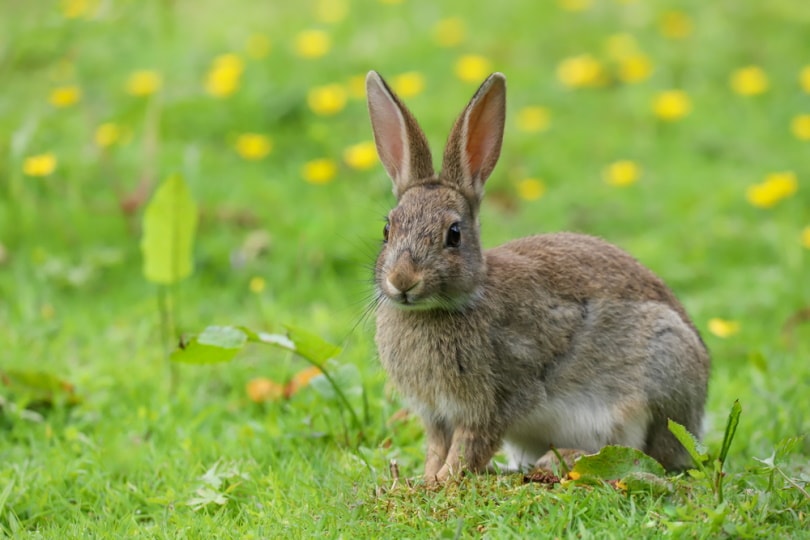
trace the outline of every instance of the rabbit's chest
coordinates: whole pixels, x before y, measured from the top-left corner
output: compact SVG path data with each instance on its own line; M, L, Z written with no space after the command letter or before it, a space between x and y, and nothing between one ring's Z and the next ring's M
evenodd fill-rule
M478 336L473 335L456 324L448 327L448 321L438 321L431 317L409 317L409 313L394 313L378 313L378 325L376 339L381 362L393 383L420 415L436 418L443 418L453 424L481 421L491 415L494 402L487 359L491 345ZM403 325L397 325L398 331L390 331L389 318L398 318L403 316L408 319L407 330L402 331Z

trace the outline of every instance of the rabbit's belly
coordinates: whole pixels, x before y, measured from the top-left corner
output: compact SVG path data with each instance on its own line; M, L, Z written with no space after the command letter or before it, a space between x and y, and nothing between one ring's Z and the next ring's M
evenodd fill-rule
M609 444L615 444L643 449L650 417L647 407L642 404L630 407L628 403L621 404L600 402L588 396L578 395L555 397L545 402L511 424L504 438L504 450L509 460L510 468L528 468L553 447L575 449L592 453Z

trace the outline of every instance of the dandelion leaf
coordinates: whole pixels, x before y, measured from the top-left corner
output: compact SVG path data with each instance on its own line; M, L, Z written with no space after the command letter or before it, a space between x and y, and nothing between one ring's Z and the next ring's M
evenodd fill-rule
M704 463L708 458L706 448L683 426L669 418L668 425L669 430L684 447L687 451L698 468L702 471L704 467Z

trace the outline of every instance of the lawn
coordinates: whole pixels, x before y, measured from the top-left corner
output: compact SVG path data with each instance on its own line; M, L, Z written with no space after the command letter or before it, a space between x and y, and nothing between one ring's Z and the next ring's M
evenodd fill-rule
M804 0L658 0L505 0L497 3L415 0L306 0L302 2L74 0L31 2L4 0L0 26L0 534L16 537L469 537L810 537L810 126L810 4ZM363 76L372 68L384 75L419 118L437 155L457 114L489 72L502 71L508 79L508 113L502 158L488 184L481 219L485 246L540 232L569 230L598 235L626 249L667 281L692 315L713 356L704 442L711 457L720 455L728 414L737 399L743 412L726 460L722 501L707 479L686 474L637 489L613 482L524 483L522 474L467 477L435 491L420 486L424 433L385 378L374 350L371 269L393 194L374 151L364 98ZM159 187L172 177L188 191L197 221L188 276L167 286L145 272L141 244L145 212ZM342 348L325 366L334 383L313 374L306 359L266 344L249 344L230 362L202 365L172 362L168 355L210 325L239 326L276 335L300 328Z

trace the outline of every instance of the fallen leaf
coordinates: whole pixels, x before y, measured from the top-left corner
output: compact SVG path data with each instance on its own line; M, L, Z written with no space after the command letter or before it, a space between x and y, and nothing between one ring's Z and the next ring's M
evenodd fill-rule
M285 388L281 385L267 378L256 378L248 382L246 386L246 391L250 400L256 403L264 403L270 401L275 401L281 399L285 394Z
M561 478L550 471L543 469L536 469L523 476L523 483L538 483L546 485L551 485L560 483Z
M308 385L312 379L322 374L322 371L317 367L311 366L295 374L291 380L284 386L284 397L288 399L298 392L301 389Z

